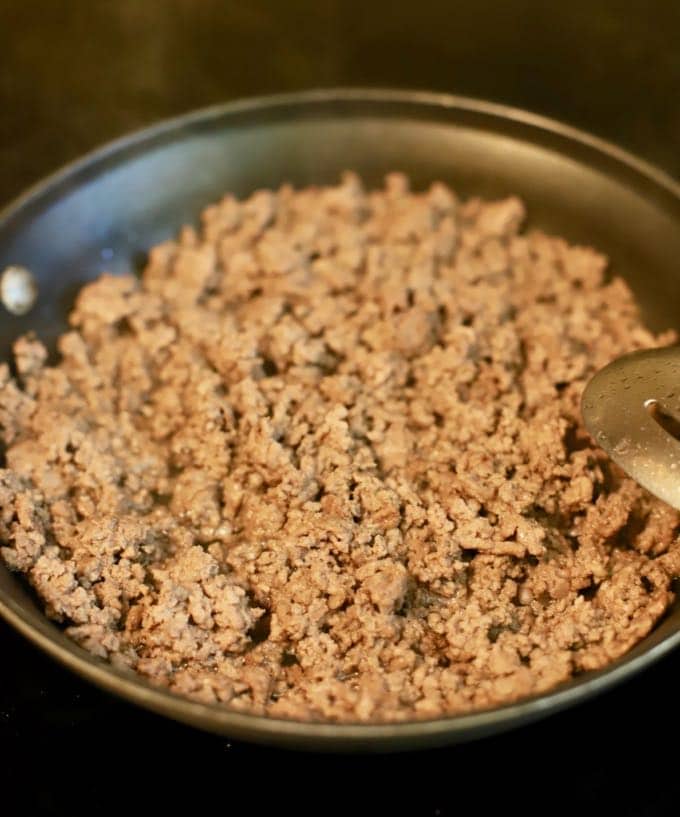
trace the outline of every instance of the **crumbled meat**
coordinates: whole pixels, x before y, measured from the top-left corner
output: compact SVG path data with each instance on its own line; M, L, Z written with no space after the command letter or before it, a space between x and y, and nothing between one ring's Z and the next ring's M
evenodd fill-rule
M593 250L521 228L525 208L517 198L460 201L443 183L413 194L404 175L390 174L383 189L367 193L351 173L336 187L259 191L243 202L229 196L204 210L203 224L152 250L143 278L104 276L82 289L59 347L61 362L47 367L45 350L33 336L15 342L16 376L0 365L0 428L6 463L0 474L0 540L7 565L27 575L53 617L85 648L178 693L244 711L302 719L395 721L469 711L543 692L583 671L606 666L647 634L672 601L671 578L680 571L679 515L632 483L590 440L581 422L578 400L592 373L622 352L672 342L673 335L654 336L642 326L632 295L622 280L605 278L606 259Z

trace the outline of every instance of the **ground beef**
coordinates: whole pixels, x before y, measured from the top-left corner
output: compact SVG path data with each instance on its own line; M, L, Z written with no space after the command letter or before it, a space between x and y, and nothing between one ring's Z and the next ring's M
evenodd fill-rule
M337 721L398 720L439 716L508 703L610 663L647 634L672 601L671 578L680 572L679 515L626 478L586 434L578 402L589 376L620 353L673 341L673 335L654 336L642 326L633 297L623 280L605 277L606 259L596 252L537 232L521 233L525 207L519 199L459 201L443 183L413 194L404 175L390 174L382 190L369 192L349 173L337 187L258 191L242 202L229 195L204 211L201 226L153 249L142 278L103 276L80 292L54 368L34 336L15 343L15 370L0 365L0 420L6 463L0 474L0 539L6 564L27 576L53 617L86 649L182 694L256 714Z

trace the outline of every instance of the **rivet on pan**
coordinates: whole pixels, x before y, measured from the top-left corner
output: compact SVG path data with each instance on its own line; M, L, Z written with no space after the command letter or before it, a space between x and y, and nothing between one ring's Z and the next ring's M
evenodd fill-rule
M5 308L14 315L23 315L29 312L35 303L38 295L38 289L33 274L27 269L20 266L7 266L0 276L0 299Z

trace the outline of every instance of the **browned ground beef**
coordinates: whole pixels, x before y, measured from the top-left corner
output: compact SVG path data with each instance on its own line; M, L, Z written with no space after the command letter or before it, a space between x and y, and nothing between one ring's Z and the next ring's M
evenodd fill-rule
M579 415L579 398L589 376L619 353L672 341L670 334L657 338L642 326L631 292L620 279L604 282L605 259L596 252L537 232L522 234L524 207L518 199L460 202L443 183L412 194L403 175L390 175L384 189L368 193L350 173L338 187L259 191L243 202L229 196L204 211L200 233L191 229L153 250L142 278L103 276L80 292L56 367L46 366L43 346L31 336L15 342L17 377L0 365L0 423L8 460L0 475L0 536L7 565L27 575L53 617L84 647L181 694L251 712L304 719L404 720L493 706L548 689L578 673L605 666L646 635L673 599L669 579L679 571L678 514L627 479L588 438Z

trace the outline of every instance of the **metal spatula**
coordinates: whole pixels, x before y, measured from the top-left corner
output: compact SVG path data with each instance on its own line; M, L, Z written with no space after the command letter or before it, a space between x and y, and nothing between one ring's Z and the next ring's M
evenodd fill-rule
M673 435L673 425L677 423L680 430L680 345L658 349L638 351L617 359L598 372L587 385L582 398L582 412L586 427L596 441L627 474L652 493L680 510L680 443Z

